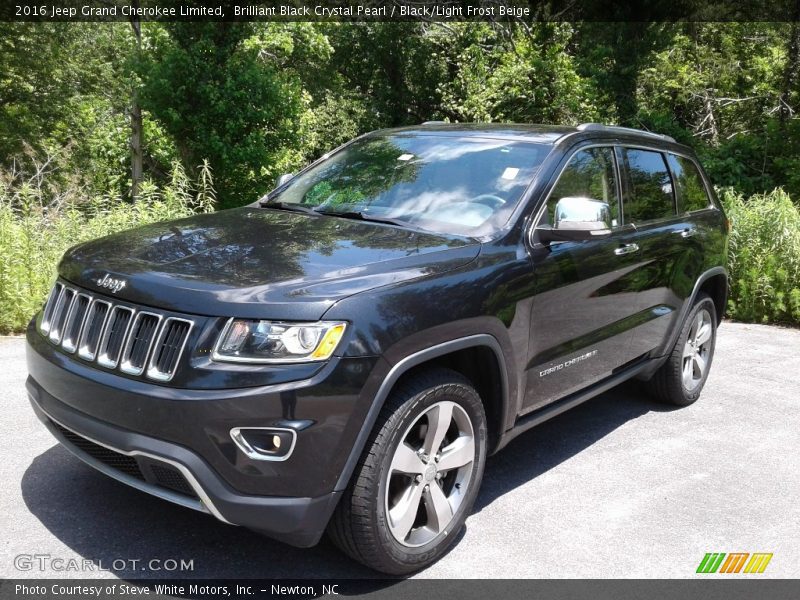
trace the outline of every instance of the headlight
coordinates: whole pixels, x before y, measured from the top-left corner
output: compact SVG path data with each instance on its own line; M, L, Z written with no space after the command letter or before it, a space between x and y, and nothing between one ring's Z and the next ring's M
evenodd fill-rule
M215 346L212 357L215 361L257 363L279 363L319 361L329 359L343 336L346 326L344 322L295 323L240 319L230 319L226 325Z

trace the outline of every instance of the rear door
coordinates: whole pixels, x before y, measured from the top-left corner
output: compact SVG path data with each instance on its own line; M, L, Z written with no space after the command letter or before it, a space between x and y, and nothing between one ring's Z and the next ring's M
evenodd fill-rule
M660 346L675 324L686 296L685 288L691 289L702 253L693 251L695 227L678 215L676 185L669 167L666 153L654 148L621 146L618 150L618 159L623 169L623 223L635 231L629 242L636 246L637 266L633 279L637 297L635 317L635 325L632 329L630 353L636 357L644 356Z
M630 340L631 316L638 311L638 286L630 278L635 275L640 257L629 251L633 229L623 227L621 220L619 171L613 145L585 147L574 152L568 160L550 193L537 222L552 225L556 202L563 197L583 197L606 201L611 209L613 234L607 238L590 241L539 243L534 236L530 249L535 278L526 380L526 397L522 412L529 412L607 377L613 370L631 359Z

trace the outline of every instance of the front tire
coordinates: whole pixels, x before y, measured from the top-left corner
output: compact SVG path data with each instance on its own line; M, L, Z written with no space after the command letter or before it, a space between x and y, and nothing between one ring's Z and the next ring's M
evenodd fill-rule
M700 293L683 326L675 345L666 361L647 383L650 391L655 397L663 402L679 406L687 406L694 403L700 395L708 376L712 362L715 348L717 319L715 306L708 294Z
M392 575L406 574L428 566L440 558L455 540L472 508L483 474L487 445L486 417L480 397L468 380L456 372L438 368L423 372L405 381L394 390L382 410L348 487L332 518L328 532L334 543L349 556L375 570Z

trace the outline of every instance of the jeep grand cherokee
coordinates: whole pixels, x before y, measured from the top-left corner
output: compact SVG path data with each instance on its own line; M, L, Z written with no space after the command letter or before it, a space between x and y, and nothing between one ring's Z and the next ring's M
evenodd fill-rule
M350 556L379 571L398 574L420 569L440 557L457 538L479 489L486 458L527 429L632 377L645 380L658 399L684 406L696 401L708 376L727 293L726 258L728 223L692 150L662 135L594 124L575 127L422 124L362 135L293 176L283 176L275 190L251 206L142 227L76 246L64 255L52 293L28 329L29 396L36 414L67 449L102 472L139 489L298 546L315 545L325 531Z

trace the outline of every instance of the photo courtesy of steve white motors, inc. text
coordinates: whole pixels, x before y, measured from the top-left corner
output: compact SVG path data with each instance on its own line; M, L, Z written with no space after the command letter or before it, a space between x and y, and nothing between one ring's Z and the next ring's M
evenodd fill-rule
M43 584L15 584L14 590L16 596L28 596L41 597L49 595L56 596L74 596L99 598L123 596L137 597L144 596L173 597L240 597L266 593L276 596L294 596L313 597L333 595L339 595L340 584L290 585L271 584L267 586L235 584L231 585L222 585L202 583L183 584L163 583L132 584L124 583L94 584L55 583Z

